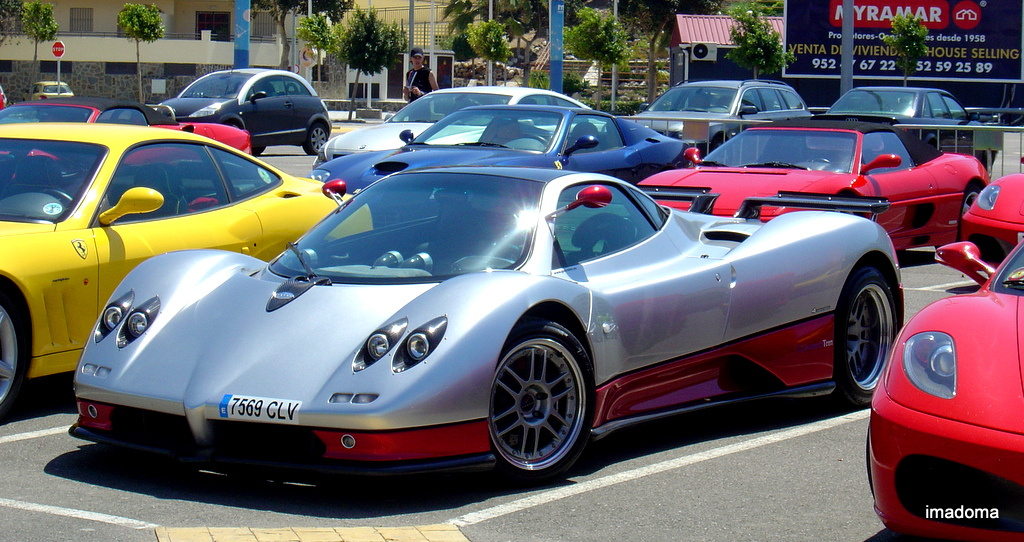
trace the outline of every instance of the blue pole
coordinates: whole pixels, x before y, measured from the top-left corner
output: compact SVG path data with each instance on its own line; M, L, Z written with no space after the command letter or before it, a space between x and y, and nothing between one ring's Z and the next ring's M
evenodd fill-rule
M550 25L549 29L550 39L550 67L549 76L550 90L561 93L563 90L563 41L564 19L564 0L550 0L549 8L550 12Z
M249 68L250 34L250 0L235 0L234 9L235 30L234 45L234 62L233 67L236 69Z

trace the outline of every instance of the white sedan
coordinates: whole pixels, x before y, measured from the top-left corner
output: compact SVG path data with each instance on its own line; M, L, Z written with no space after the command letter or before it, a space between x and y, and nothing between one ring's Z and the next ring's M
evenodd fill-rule
M408 129L417 135L432 124L451 112L476 105L525 104L573 107L588 107L580 102L565 95L547 90L522 87L487 86L441 89L431 92L406 106L382 123L351 131L332 138L320 150L314 163L314 168L335 158L355 153L396 149L406 144L398 137L401 132Z

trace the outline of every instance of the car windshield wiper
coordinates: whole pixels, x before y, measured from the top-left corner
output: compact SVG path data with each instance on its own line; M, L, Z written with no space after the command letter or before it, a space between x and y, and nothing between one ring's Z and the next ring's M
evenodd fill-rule
M496 143L477 141L479 142L469 142L454 144L457 146L484 146L488 147L511 148L504 145Z
M740 167L762 167L781 168L785 168L806 170L809 168L786 162L772 161L768 161L770 162L758 163L746 164Z
M287 246L297 257L306 272L304 279L314 285L331 285L330 278L318 276L307 261L306 256L293 242L288 242Z
M704 166L724 166L729 167L724 164L714 161L713 161L704 160L699 163L699 165Z

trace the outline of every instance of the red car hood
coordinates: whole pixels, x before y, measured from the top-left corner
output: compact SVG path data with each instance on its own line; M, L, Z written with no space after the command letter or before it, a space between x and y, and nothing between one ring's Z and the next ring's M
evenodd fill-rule
M753 196L771 196L783 191L836 193L841 186L848 186L854 176L814 170L798 170L778 168L738 168L708 167L666 171L651 176L640 183L641 186L652 185L662 186L703 187L711 188L711 192L721 194L714 204L714 215L731 216L738 208L744 199ZM666 202L671 206L680 206L678 202ZM686 208L689 204L683 203L681 208Z

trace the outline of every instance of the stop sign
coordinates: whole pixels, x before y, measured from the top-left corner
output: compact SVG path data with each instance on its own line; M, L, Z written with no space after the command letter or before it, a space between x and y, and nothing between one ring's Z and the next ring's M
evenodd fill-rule
M65 47L62 41L56 41L52 47L52 52L55 58L60 58L63 56L65 51Z

